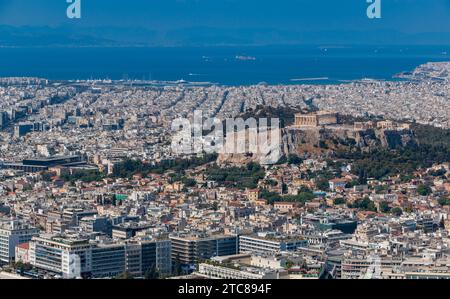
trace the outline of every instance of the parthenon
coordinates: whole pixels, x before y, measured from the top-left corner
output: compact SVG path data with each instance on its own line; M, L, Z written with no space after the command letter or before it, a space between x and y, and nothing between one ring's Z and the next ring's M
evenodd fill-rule
M338 123L338 117L337 113L335 113L328 111L321 111L317 112L308 114L296 114L295 117L295 127L299 128L306 127L316 127L326 125L333 125Z

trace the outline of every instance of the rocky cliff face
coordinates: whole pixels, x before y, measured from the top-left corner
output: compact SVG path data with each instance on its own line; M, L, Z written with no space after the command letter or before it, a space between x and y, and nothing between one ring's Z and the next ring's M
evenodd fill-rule
M321 155L330 155L334 151L338 149L349 149L352 147L357 147L364 151L381 147L393 149L415 143L413 132L411 130L395 131L383 130L379 129L361 130L356 131L351 128L339 127L335 128L313 128L305 130L287 128L283 130L282 145L283 153L286 155L294 153L294 154L310 156Z
M414 133L410 130L394 131L377 129L363 130L353 130L353 128L344 126L333 128L312 128L307 130L291 128L286 128L282 129L281 144L281 153L285 156L292 154L296 154L303 157L310 157L327 156L332 157L336 150L350 150L355 147L365 151L369 151L378 148L386 148L393 149L413 144L415 144ZM257 155L245 154L230 154L226 155L219 155L218 163L222 165L230 164L233 165L240 165L252 162L257 162L262 158Z

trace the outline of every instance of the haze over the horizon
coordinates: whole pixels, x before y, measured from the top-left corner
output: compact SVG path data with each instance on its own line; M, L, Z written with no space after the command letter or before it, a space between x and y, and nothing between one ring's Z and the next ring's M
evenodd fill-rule
M270 44L270 37L275 43L305 43L326 42L328 37L324 36L320 38L308 34L320 32L334 32L330 42L357 40L361 42L366 34L368 43L379 42L389 43L396 40L400 35L400 41L407 42L409 37L413 43L427 34L435 34L432 38L423 38L422 44L442 42L450 45L450 0L382 0L382 19L372 20L367 18L366 11L368 5L365 0L276 0L130 0L124 1L112 0L82 0L82 19L72 20L66 17L67 4L65 0L0 0L0 25L19 27L22 35L27 32L36 33L34 28L39 28L42 36L42 27L48 27L49 32L57 28L65 28L57 34L78 34L86 36L87 29L93 37L119 41L131 35L122 31L94 34L96 28L100 32L106 28L121 28L125 30L134 30L139 27L142 32L140 36L135 36L136 41L146 41L157 44L221 44L221 39L226 44ZM370 39L375 33L380 35L376 40ZM7 34L1 34L0 39L2 43L2 36L9 41ZM387 34L384 40L380 33Z

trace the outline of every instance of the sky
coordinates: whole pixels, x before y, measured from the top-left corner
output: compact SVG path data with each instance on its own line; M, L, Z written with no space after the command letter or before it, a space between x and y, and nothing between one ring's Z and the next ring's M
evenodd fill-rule
M189 28L219 28L223 30L236 30L258 28L269 28L279 30L294 30L298 32L339 31L365 31L388 30L411 34L432 32L437 33L450 33L450 0L382 0L382 19L371 20L366 17L367 0L125 0L82 0L82 18L78 20L71 20L66 17L66 9L68 5L65 0L0 0L0 25L21 26L69 26L73 28L111 26L129 28L139 27L159 32Z

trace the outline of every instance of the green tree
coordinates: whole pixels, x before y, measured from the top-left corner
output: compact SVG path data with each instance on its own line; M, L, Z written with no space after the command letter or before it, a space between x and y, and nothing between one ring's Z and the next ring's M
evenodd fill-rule
M366 197L357 200L352 204L347 205L351 208L355 208L360 209L366 211L371 211L376 212L377 210L377 209L374 203L367 197Z
M16 262L12 265L14 269L19 271L22 276L26 270L27 272L33 268L32 265L21 262L23 261L20 261Z
M160 278L160 274L156 266L154 265L152 265L146 272L144 276L146 277L144 278L148 280L152 280L159 279Z
M388 213L391 209L388 204L388 203L384 201L380 203L379 207L379 211L382 213Z
M182 266L180 261L180 257L178 253L173 264L173 272L174 276L180 276L182 273Z
M335 205L339 205L347 203L345 202L347 201L343 198L335 198L333 202L334 202Z
M282 193L284 194L288 193L288 188L287 184L283 183L282 186Z
M443 197L439 199L438 198L438 203L442 206L449 206L450 204L450 199L448 199Z
M298 165L302 163L302 160L298 155L294 154L289 154L288 157L288 164L294 165Z
M391 215L392 214L398 217L402 215L403 213L402 209L398 207L394 207L391 211Z
M321 178L316 181L316 186L319 190L324 191L328 191L329 189L329 182L328 180L324 178Z
M420 185L419 185L417 189L417 193L422 196L427 196L431 194L432 192L432 191L431 187L427 185L422 184Z
M186 187L195 187L197 184L196 180L191 178L184 178L183 177L182 182Z
M328 146L324 140L320 140L319 143L319 147L322 149L328 149Z
M115 277L115 279L124 280L129 280L134 279L134 277L130 272L126 271L122 273Z

